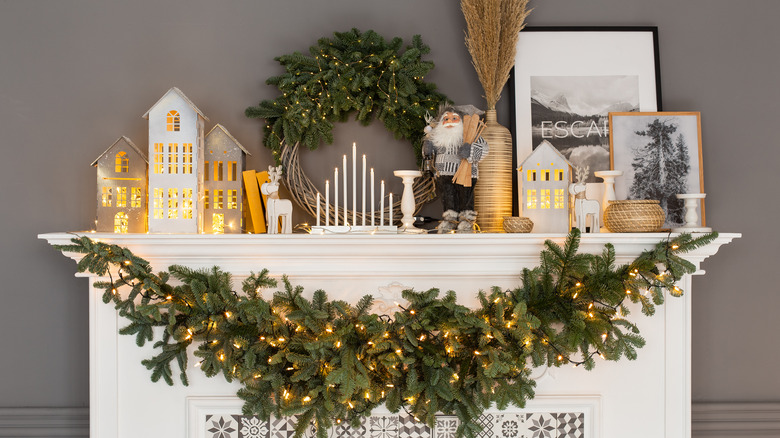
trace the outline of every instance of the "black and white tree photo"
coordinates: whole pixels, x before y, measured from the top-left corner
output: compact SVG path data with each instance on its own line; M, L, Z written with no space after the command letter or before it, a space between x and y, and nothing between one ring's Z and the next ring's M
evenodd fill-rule
M635 115L612 113L612 151L613 169L625 171L616 185L616 193L619 199L637 199L658 200L666 213L665 227L681 226L684 222L684 202L676 198L676 194L691 193L698 193L702 191L698 113L633 113ZM693 156L690 145L699 145L693 148Z

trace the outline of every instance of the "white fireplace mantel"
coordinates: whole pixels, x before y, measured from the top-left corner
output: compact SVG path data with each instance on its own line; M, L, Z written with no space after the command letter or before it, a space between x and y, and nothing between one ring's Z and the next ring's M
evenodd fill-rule
M243 277L265 268L276 278L286 274L293 284L303 286L308 293L324 288L330 298L356 302L363 294L373 294L381 302L397 299L403 288L454 290L464 305L474 305L477 291L494 286L505 288L518 286L522 269L536 267L546 238L562 244L566 235L513 234L423 235L211 235L86 233L89 237L124 246L150 262L156 271L175 264L196 268L219 266L234 275L237 290ZM563 412L573 418L566 437L691 437L691 275L686 275L679 283L686 293L682 298L668 298L652 317L643 316L638 308L630 315L647 341L637 361L601 362L592 372L566 367L537 371L537 396L526 408L490 413L488 427L495 427L494 436L511 436L512 429L501 429L500 421L527 422L520 427L537 427L540 418L564 418ZM102 292L91 285L97 278L88 274L77 274L90 277L90 330L91 436L103 438L149 436L213 438L207 427L219 418L234 422L235 437L251 436L241 432L240 401L235 395L237 383L226 383L221 377L207 378L190 363L188 387L150 383L149 373L139 362L152 355L150 345L138 349L133 337L117 335L117 330L126 324L112 307L101 302ZM621 234L583 234L579 252L600 253L607 242L615 246L618 263L626 263L670 235L663 233ZM712 243L683 256L697 266L741 234L722 234ZM401 437L445 437L449 418L432 430L402 429ZM74 233L51 233L38 236L53 245L69 244ZM278 423L267 423L268 437L287 429ZM76 261L82 254L66 253ZM704 274L700 268L694 275Z

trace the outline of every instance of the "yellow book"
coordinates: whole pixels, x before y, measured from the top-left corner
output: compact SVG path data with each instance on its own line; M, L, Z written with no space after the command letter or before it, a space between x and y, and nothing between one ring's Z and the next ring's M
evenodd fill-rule
M266 233L266 228L265 217L263 205L263 200L261 196L258 181L258 174L253 170L248 170L243 172L243 178L247 203L249 207L248 213L249 217L247 221L247 231L255 234Z
M267 182L270 182L270 177L268 171L256 172L256 178L258 187L262 187L262 183L263 184ZM267 201L268 195L267 195L261 193L262 207L263 214L265 219L266 215ZM264 232L266 231L267 223L264 227Z

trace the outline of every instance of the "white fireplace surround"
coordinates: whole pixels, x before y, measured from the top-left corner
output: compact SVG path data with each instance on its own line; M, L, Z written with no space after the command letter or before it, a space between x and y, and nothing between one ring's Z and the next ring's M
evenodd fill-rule
M403 288L455 290L462 304L474 305L477 291L494 286L505 288L518 286L521 269L536 267L546 238L562 244L566 235L512 234L440 235L215 235L146 234L128 235L89 233L90 238L125 246L150 262L156 271L177 263L194 268L220 267L233 274L236 291L245 277L266 267L276 279L286 274L293 284L303 286L308 294L322 287L331 298L355 302L364 294L373 294L378 300L377 307L392 305ZM686 293L682 298L669 297L651 318L634 308L630 317L638 326L647 342L636 361L600 362L592 372L568 367L535 370L537 396L525 410L515 408L493 414L491 418L515 417L531 421L534 413L581 412L584 423L572 436L613 438L622 437L691 437L691 312L692 276L687 274L679 283ZM133 336L119 336L117 330L126 324L111 305L102 304L102 292L91 285L98 278L89 274L76 274L90 277L90 436L101 438L155 436L190 438L208 436L206 418L231 414L238 419L241 401L234 395L240 385L226 382L222 377L206 378L189 360L190 387L152 383L140 360L152 356L151 344L138 349ZM580 252L601 253L606 242L615 245L618 263L626 263L670 235L662 233L622 234L602 233L582 236ZM741 234L722 234L712 243L683 256L697 266ZM51 233L38 236L52 244L68 244L74 233ZM438 430L406 431L404 436L447 436ZM77 261L81 254L65 254ZM703 275L701 268L694 275Z

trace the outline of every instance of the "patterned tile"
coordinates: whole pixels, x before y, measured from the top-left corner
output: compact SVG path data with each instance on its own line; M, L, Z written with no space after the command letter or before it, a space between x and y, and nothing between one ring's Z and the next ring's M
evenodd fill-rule
M557 438L557 419L550 413L530 413L526 415L526 425L528 432L528 438Z
M238 438L238 419L239 415L216 415L218 416L206 415L206 436L209 438Z
M494 422L495 437L506 438L521 438L522 434L526 431L525 420L525 416L521 414L496 414Z
M269 422L263 421L259 418L255 416L241 416L240 421L239 438L268 438L270 430Z
M459 426L459 421L457 417L451 416L437 416L435 427L433 433L433 438L456 438L456 433Z
M293 438L295 431L295 418L285 418L281 419L271 418L270 425L270 429L269 438Z
M424 423L416 421L412 416L399 416L400 427L399 432L399 438L431 438L432 434L431 429Z
M362 438L367 436L366 420L362 420L360 425L355 428L351 427L348 423L344 422L337 424L334 429L335 433L333 435L334 437L343 438Z
M387 416L371 416L368 420L368 430L370 438L400 438L400 423L398 415L391 415Z
M557 436L561 438L584 438L584 432L585 422L583 413L558 413L560 414L552 414L557 417L558 424L557 428L558 434Z
M482 431L476 436L479 438L493 438L494 436L493 430L494 426L494 414L484 414L477 418L476 422L482 427Z

